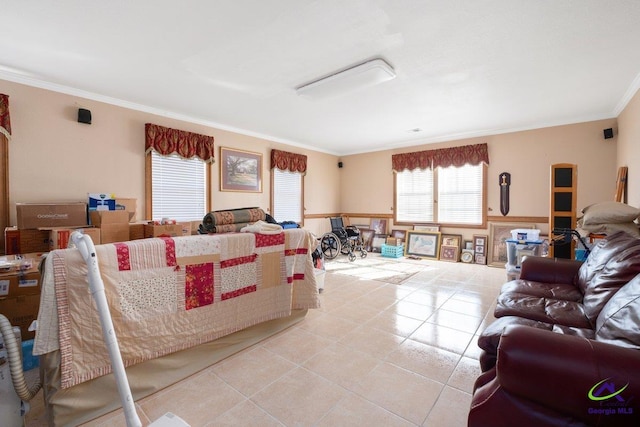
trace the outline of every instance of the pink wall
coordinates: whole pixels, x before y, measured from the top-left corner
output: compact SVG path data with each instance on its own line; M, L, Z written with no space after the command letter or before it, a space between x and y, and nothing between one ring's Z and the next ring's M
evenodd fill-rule
M145 172L144 135L144 124L148 122L179 129L214 136L216 147L229 147L260 153L263 157L263 193L219 192L219 164L213 164L212 183L213 210L257 205L267 210L270 206L270 150L274 148L308 155L308 171L305 181L305 214L322 214L326 212L339 212L339 179L336 156L192 123L37 88L0 80L0 92L9 95L12 126L12 138L9 149L10 169L10 200L11 223L15 225L15 202L84 201L88 193L109 192L121 197L138 198L137 219L144 219L144 176ZM77 123L77 108L86 108L92 111L92 125ZM308 220L306 225L313 231L319 233L326 220Z
M638 91L620 115L618 119L618 143L617 162L618 166L628 166L628 204L636 207L640 207L640 104L640 91Z
M319 217L305 220L305 227L318 235L329 229L329 222L323 215L340 212L382 214L392 214L393 196L392 154L465 144L488 143L491 164L488 175L488 215L499 215L498 175L507 170L512 176L510 216L547 216L549 212L549 169L553 163L574 163L578 165L578 209L613 197L618 165L629 165L631 180L640 160L640 95L636 94L619 118L511 133L341 157L328 154L127 108L0 80L0 93L9 94L13 135L10 144L10 183L11 221L15 224L15 202L70 201L84 200L88 192L113 192L122 197L138 198L138 219L144 219L144 126L146 122L214 136L216 145L261 153L264 159L263 193L219 192L219 164L213 166L212 188L213 209L221 209L248 206L270 207L269 153L272 148L307 154L310 166L305 181L305 214ZM92 110L93 125L77 124L77 111L80 107ZM629 204L640 206L640 184L629 182ZM602 130L610 127L619 128L619 136L604 141ZM337 167L338 159L343 162L343 169ZM546 232L546 223L537 225Z
M616 119L604 120L461 140L343 157L344 166L341 178L342 191L341 202L342 210L348 212L393 214L393 176L391 170L391 157L393 153L418 151L460 145L488 143L490 164L488 170L488 215L500 216L498 176L502 172L510 172L512 179L509 216L524 216L545 217L549 215L550 203L550 165L558 163L569 163L578 165L578 185L577 204L579 210L593 203L613 199L617 171L616 155L617 149L617 138L604 140L603 129L616 126ZM547 223L537 223L538 227L546 232Z

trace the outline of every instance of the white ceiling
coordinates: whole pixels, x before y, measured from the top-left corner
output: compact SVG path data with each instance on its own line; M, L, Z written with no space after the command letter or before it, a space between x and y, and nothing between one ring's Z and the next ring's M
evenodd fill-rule
M68 0L18 1L0 0L0 78L116 104L340 155L607 118L616 117L640 85L640 0L295 0L124 0L104 1ZM379 85L318 102L297 95L294 88L371 58L382 58L394 67L397 78Z

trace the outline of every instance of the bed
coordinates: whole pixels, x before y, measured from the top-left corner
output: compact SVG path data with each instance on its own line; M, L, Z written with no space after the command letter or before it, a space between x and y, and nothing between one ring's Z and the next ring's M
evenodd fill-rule
M302 229L288 229L276 234L236 233L157 238L95 246L115 329L135 400L145 397L302 320L308 309L320 307L311 256L315 240L310 232ZM40 356L46 414L50 425L77 425L119 408L119 400L100 326L96 308L88 289L86 265L76 249L54 250L47 257L43 266L41 302L33 354Z

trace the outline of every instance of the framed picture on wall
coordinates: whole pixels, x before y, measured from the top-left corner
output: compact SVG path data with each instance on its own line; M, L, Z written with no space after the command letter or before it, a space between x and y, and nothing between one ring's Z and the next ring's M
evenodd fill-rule
M366 251L371 251L373 239L374 237L374 230L366 228L359 228L359 230L362 241L363 246Z
M226 191L253 192L262 192L262 154L257 153L220 147L220 154L221 159L220 166L220 191Z
M440 260L443 261L458 262L459 246L442 245L440 251Z
M535 228L532 224L512 223L490 223L489 250L487 259L488 261L488 265L496 267L502 267L504 268L508 260L507 249L507 240L512 238L511 230L518 229L528 228L532 229Z
M391 230L391 232L390 236L393 238L399 239L399 244L404 244L406 232L405 230L395 229L393 230Z
M376 235L380 234L382 235L386 235L387 233L387 219L381 218L371 218L370 228L373 229Z
M487 248L488 236L486 235L473 235L472 244L474 257L473 259L476 264L480 264L485 265L486 261Z
M440 226L436 224L414 224L413 229L417 231L422 231L439 232L440 230Z
M374 234L371 246L371 252L381 252L382 250L382 245L385 244L387 235L385 234Z
M437 259L439 258L441 232L414 231L407 231L405 245L405 256L416 256Z

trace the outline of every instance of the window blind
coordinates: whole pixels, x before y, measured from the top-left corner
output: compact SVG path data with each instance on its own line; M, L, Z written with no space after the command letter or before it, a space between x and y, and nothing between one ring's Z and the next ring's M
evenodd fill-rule
M273 177L273 217L279 222L287 221L302 222L302 187L303 175L298 172L283 171L276 168L272 169Z
M404 171L396 173L396 220L399 222L434 222L433 197L433 171L429 169L422 170L417 169L412 171Z
M482 224L482 213L483 169L481 164L476 166L470 165L466 165L459 167L438 168L437 176L438 184L438 216L437 214L438 222L456 224Z
M205 162L197 157L186 159L174 154L167 156L161 155L152 149L152 205L153 219L171 218L180 221L202 220L206 212L206 194L207 188Z

